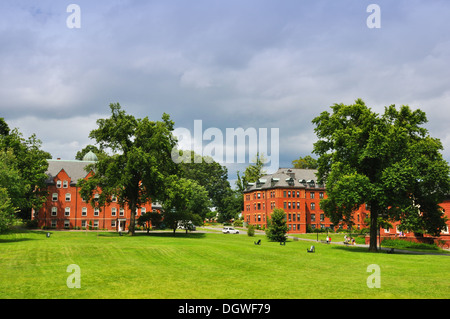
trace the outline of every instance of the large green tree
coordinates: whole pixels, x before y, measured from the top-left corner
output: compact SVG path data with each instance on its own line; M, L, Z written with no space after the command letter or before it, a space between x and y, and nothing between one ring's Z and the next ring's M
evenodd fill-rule
M172 133L174 124L169 115L164 113L161 121L150 121L147 117L140 119L128 114L121 108L120 103L110 104L111 117L97 120L98 128L91 131L89 137L95 140L98 145L100 151L114 154L110 156L100 156L98 162L87 167L94 172L87 180L81 179L78 183L82 197L90 200L93 205L103 206L104 203L110 202L114 194L120 204L128 206L131 212L129 229L129 233L133 235L135 231L135 220L136 210L150 200L159 200L165 197L165 181L168 176L177 172L177 167L171 158L171 151L177 143ZM98 198L93 197L101 188L101 191Z
M190 223L197 225L202 223L211 206L211 203L206 189L194 180L185 178L180 178L172 175L166 180L167 190L162 206L163 208L164 223L175 232L179 224L183 225L187 231Z
M46 199L47 194L45 182L48 177L46 173L48 166L48 160L52 156L41 149L42 142L33 134L28 138L24 138L22 133L16 128L10 130L6 122L0 117L0 150L7 157L3 160L3 164L7 164L11 169L17 171L20 179L20 183L10 183L4 186L9 189L10 198L13 204L18 208L21 219L31 219L31 208L38 209L42 206ZM20 187L25 191L16 191Z
M20 172L15 168L16 160L11 150L4 151L0 150L0 233L8 229L13 223L17 216L18 207L25 205L25 194L27 193L30 186L24 183L20 175Z
M326 184L328 197L320 204L326 215L335 221L342 219L351 225L352 213L364 203L369 204L370 214L370 251L378 251L376 238L379 225L379 221L400 221L404 230L413 230L419 228L432 235L438 235L445 225L444 215L439 205L450 190L449 166L440 153L443 148L439 140L431 137L423 126L427 121L426 114L420 110L413 110L408 106L403 106L398 109L393 105L385 108L384 114L380 115L373 111L359 98L353 105L335 104L331 107L332 113L325 111L312 120L318 140L314 145L314 153L318 155L318 182Z
M212 204L216 209L220 217L226 218L232 215L235 215L236 211L230 204L232 201L234 193L228 180L228 172L226 167L219 164L209 157L203 157L197 154L192 151L180 151L182 157L187 158L190 152L190 160L184 161L179 164L181 169L181 176L188 179L195 180L200 185L204 187L207 191Z

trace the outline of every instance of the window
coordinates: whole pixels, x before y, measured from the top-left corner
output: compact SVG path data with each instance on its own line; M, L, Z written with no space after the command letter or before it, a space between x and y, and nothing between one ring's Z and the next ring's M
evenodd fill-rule
M120 216L124 216L124 208L120 208L119 210L119 214Z
M114 207L112 208L111 209L111 216L116 216L117 209Z
M288 202L288 209L291 209L291 202Z
M320 214L320 221L324 221L324 214Z
M51 212L51 216L57 216L57 207L52 207Z
M86 220L82 220L81 225L81 227L86 227Z
M62 183L59 179L56 184L57 189L58 188L61 188L61 185Z
M300 202L297 202L297 209L300 209Z
M87 209L88 208L84 207L82 209L82 216L87 216Z
M292 220L291 214L288 214L288 221L291 222Z
M64 228L69 228L70 226L70 220L64 220Z
M93 226L97 228L99 227L99 221L98 220L94 220Z
M300 214L297 214L297 221L301 222L300 221ZM299 229L300 229L299 225L298 228Z
M291 192L289 190L288 192L288 196L290 199L291 196Z
M52 196L52 201L57 201L58 199L58 194L57 193L53 193Z
M68 188L68 181L64 181L63 184L63 188Z
M114 195L112 195L112 202L117 202L117 197Z
M262 215L258 214L258 222L262 221L261 220L261 216Z
M299 191L297 191L297 197L300 197Z
M312 203L310 204L311 210L315 210L315 203Z
M145 207L141 207L141 215L146 213L146 208Z
M261 208L261 203L258 203L257 205L257 209L260 210Z
M65 200L67 201L71 201L71 194L69 193L68 192L65 196Z
M283 194L284 197L286 197L286 191L284 191Z
M310 194L310 198L313 199L315 198L315 192L311 192Z
M319 198L322 199L324 198L324 193L322 192L319 193Z
M311 214L311 222L315 221L315 214Z
M70 216L70 207L66 207L65 210L65 216Z
M51 226L52 228L56 228L57 224L57 220L51 220Z
M257 194L257 198L260 199L261 197L261 193L258 192Z
M94 216L99 216L99 208L95 208L94 211Z
M111 227L114 228L116 227L116 220L112 220L111 223Z

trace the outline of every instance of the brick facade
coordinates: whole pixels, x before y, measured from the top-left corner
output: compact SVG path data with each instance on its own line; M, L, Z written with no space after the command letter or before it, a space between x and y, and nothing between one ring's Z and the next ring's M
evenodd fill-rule
M334 226L329 219L320 208L320 200L327 197L325 186L317 184L315 180L317 171L309 169L288 169L284 168L279 170L273 174L261 177L256 183L250 183L244 192L244 210L241 212L245 222L256 226L264 230L272 213L275 208L281 208L285 211L287 224L289 229L289 233L307 233L307 226L311 229L319 228L324 229L329 228L333 230L341 229L346 229L347 225L340 223ZM368 228L365 222L370 213L366 205L362 205L353 215L354 228L359 229ZM441 204L448 219L447 223L448 227L442 234L442 240L449 238L448 231L450 227L450 198ZM383 236L399 236L397 229L398 223L394 223L393 230L381 229L380 234ZM405 233L403 237L413 237L413 234Z
M48 197L41 209L35 212L33 211L32 218L37 220L39 227L59 229L103 229L119 231L124 231L128 229L131 213L127 206L121 207L118 203L114 201L102 207L97 208L93 208L89 202L85 202L81 197L77 183L78 179L83 178L87 179L91 173L86 172L85 167L94 162L85 160L81 161L49 160L48 178L47 183ZM143 213L152 211L152 204L150 202L136 211L136 220Z

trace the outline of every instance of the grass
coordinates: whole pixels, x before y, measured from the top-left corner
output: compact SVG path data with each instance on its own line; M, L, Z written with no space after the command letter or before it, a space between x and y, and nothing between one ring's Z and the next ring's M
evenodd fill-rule
M227 235L216 233L195 233L185 234L178 231L175 236L170 233L152 232L148 235L144 233L133 236L120 236L116 233L79 231L75 232L53 231L49 239L40 231L26 231L0 235L0 298L41 298L46 299L61 298L108 299L112 298L191 299L246 299L371 298L450 298L450 256L369 253L365 248L314 243L317 253L311 254L305 251L313 243L305 241L288 241L285 246L267 241L266 236ZM81 270L81 288L68 289L66 282L69 274L66 270L69 264L77 264ZM372 263L380 266L381 288L367 288L367 278L372 274L366 270ZM257 239L263 240L260 246L252 244Z

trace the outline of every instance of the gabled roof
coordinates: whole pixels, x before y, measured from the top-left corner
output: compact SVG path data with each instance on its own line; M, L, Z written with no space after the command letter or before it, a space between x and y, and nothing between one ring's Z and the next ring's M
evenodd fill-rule
M48 179L46 180L47 184L52 184L54 183L53 179L64 169L64 170L71 179L71 183L76 184L80 178L85 178L88 174L85 169L86 166L96 162L90 161L68 160L48 160L49 165L46 174L48 175Z
M318 185L316 180L317 178L316 174L318 170L312 169L281 168L275 173L268 175L262 176L257 182L248 184L244 192L249 192L251 191L278 188L324 188L324 185Z

